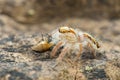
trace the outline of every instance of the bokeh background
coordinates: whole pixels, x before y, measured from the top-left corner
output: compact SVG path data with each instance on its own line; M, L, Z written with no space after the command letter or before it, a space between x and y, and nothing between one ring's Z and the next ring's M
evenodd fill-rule
M27 33L33 34L34 33L38 34L41 33L46 33L50 32L58 27L62 26L66 26L75 27L94 35L100 39L102 39L115 42L115 43L120 45L119 39L120 37L120 13L120 1L118 0L74 0L16 0L0 0L0 24L5 26L6 25L8 27L0 27L2 30L1 32L5 34L5 32L12 34Z
M116 19L120 18L120 1L118 0L90 0L71 0L18 0L20 1L12 0L0 0L0 13L3 14L7 15L22 23L31 23L48 22L53 21L55 19L62 20L75 17L76 18L84 18L101 19L106 19L104 18L111 19Z

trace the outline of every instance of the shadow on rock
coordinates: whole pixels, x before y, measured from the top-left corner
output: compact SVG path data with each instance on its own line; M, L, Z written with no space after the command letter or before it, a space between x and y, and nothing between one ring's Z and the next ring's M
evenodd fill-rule
M0 74L0 80L33 80L31 78L27 76L23 73L19 72L15 70L10 70L12 71L1 71Z

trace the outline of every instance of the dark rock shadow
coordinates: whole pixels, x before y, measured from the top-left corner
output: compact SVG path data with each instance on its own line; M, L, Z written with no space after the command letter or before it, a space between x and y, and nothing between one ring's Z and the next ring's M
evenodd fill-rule
M105 69L98 69L96 68L90 71L84 71L84 73L88 78L88 80L98 80L98 79L102 80L106 80L107 78L106 74L104 70Z
M0 72L0 78L3 79L8 75L10 75L8 78L8 80L32 80L32 79L23 73L21 72L15 71L17 70L5 71L6 70Z

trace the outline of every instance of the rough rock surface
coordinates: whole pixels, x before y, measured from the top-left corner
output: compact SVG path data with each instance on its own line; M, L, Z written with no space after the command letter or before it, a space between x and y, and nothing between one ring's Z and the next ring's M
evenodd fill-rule
M0 19L0 79L3 80L13 80L11 79L18 80L23 80L21 79L30 80L56 80L54 79L61 80L61 79L68 80L77 80L81 79L85 80L89 79L90 80L97 79L104 80L108 79L108 75L109 75L106 71L109 71L108 67L106 67L110 61L113 62L117 62L114 64L120 65L119 58L120 60L120 41L119 43L120 35L120 20L116 20L112 21L108 20L101 20L97 21L88 19L76 19L76 18L63 21L59 23L58 22L52 23L44 23L38 26L39 25L26 26L28 25L19 24L9 17L1 14ZM52 30L56 29L56 23L58 27L60 25L64 25L73 26L74 28L78 28L82 30L90 33L95 36L97 40L98 38L101 45L101 48L95 53L97 53L97 57L98 58L94 59L91 58L89 53L84 53L81 58L78 62L74 62L73 60L65 59L57 65L56 59L50 59L49 57L50 51L44 52L46 53L41 53L35 52L31 50L31 46L32 46L38 42L41 38L41 33L45 31L47 32L51 32ZM119 71L119 66L117 66L117 67ZM47 28L45 30L45 27L49 27ZM106 73L108 74L107 76Z

